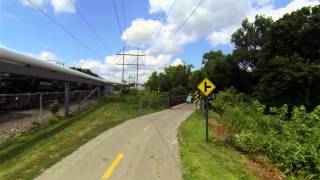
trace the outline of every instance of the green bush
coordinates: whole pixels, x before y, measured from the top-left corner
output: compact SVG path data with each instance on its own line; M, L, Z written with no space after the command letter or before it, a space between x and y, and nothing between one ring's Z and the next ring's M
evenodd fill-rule
M53 113L54 114L56 114L59 110L59 102L56 100L55 100L51 102L48 106L49 111Z
M104 99L108 102L123 102L125 100L124 96L116 95L110 95L112 96L108 96Z
M40 128L41 125L39 121L40 120L34 119L31 121L32 129L36 129Z
M288 110L288 106L284 105L279 108L272 107L267 108L256 100L245 101L242 95L238 95L229 90L215 95L213 101L213 108L218 112L220 111L222 115L221 119L228 129L228 134L225 142L233 146L239 150L249 153L261 153L266 155L285 173L289 176L305 179L315 179L315 177L320 177L320 106L317 106L313 111L308 113L304 106L294 107L290 113Z
M55 116L49 116L48 119L49 124L56 124L62 121L61 120L59 117Z
M120 94L123 95L138 95L139 94L139 90L138 89L128 88L123 88L122 90L121 88Z
M175 96L186 95L188 93L186 88L180 85L177 86L172 88L169 92L170 96Z

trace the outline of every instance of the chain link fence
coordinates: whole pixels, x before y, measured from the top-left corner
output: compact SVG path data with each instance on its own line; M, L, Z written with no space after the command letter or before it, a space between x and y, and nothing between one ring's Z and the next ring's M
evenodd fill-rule
M65 92L40 92L38 93L30 93L8 94L0 94L0 143L9 138L10 137L16 136L30 129L34 126L39 124L48 122L48 118L53 114L50 108L51 103L56 103L57 113L56 111L55 116L63 117L65 113L64 110ZM88 106L93 103L97 102L99 96L97 90L78 90L70 92L70 104L69 108L71 113L74 113Z

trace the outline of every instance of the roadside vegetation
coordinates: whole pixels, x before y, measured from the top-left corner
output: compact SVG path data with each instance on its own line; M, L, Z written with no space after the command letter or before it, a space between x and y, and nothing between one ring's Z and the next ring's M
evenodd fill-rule
M231 38L231 42L234 48L231 54L225 54L221 51L211 51L204 53L203 58L207 60L203 68L192 71L192 65L183 65L167 67L163 72L158 73L154 72L149 78L145 85L149 90L159 89L163 92L168 92L172 94L185 93L196 90L197 85L206 77L210 79L217 87L216 92L233 87L239 91L256 98L263 104L267 106L280 107L284 104L287 104L289 110L294 106L304 105L308 111L313 110L320 102L320 28L320 5L310 7L306 7L285 15L278 20L274 20L270 17L257 15L252 23L247 19L243 20L241 27L232 34Z
M246 153L250 156L261 155L266 157L282 171L288 178L309 179L320 179L320 68L320 5L305 7L285 15L277 20L261 15L257 15L254 20L244 19L240 27L231 36L231 42L234 48L231 53L225 54L221 51L210 51L203 54L204 66L199 69L192 71L193 66L186 64L175 66L167 67L164 72L151 74L146 84L146 88L150 90L158 89L173 94L193 92L197 90L197 86L205 77L211 80L217 87L214 92L213 102L211 108L221 117L215 117L228 129L225 144ZM213 150L208 150L206 146L199 144L198 139L193 142L200 147L181 153L183 158L187 157L188 152L193 159L183 159L185 165L184 170L185 178L198 177L189 179L210 179L210 176L202 175L202 170L207 168L214 172L215 166L207 163L204 159L216 160L214 156L209 157L210 152L216 152L216 147L208 145ZM187 142L194 140L188 136L196 130L183 131ZM182 141L182 149L191 149L193 144ZM197 165L196 155L200 155L205 166ZM181 129L187 128L191 122L187 122ZM207 154L206 159L203 154Z
M32 179L60 160L64 157L76 150L82 145L106 130L119 124L129 119L146 114L154 112L163 108L155 105L149 104L142 108L140 106L136 101L142 97L138 97L137 92L132 93L136 95L127 95L133 92L123 92L122 95L109 97L102 100L98 103L75 115L69 118L50 117L48 125L42 126L36 126L32 130L17 137L9 140L0 146L0 179L4 180L21 179Z
M179 139L180 149L179 147L182 163L182 170L183 176L185 180L219 180L226 179L230 180L235 179L249 180L258 179L247 171L244 166L245 159L236 152L224 146L223 142L217 141L211 136L209 143L205 143L203 114L199 112L194 113L180 126L179 133Z
M234 89L226 90L214 95L212 105L214 111L218 113L214 118L223 123L227 129L227 133L225 143L232 146L241 151L250 155L261 155L265 156L290 178L307 179L320 179L320 104L308 113L303 105L293 107L291 112L288 111L288 106L284 104L281 108L271 107L267 107L256 100L248 98L246 95L237 93Z

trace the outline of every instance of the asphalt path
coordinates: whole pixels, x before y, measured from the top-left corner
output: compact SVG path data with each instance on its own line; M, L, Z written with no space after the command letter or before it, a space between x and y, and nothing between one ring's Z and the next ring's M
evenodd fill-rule
M105 132L93 139L65 158L47 170L35 179L40 180L97 180L101 179L108 180L151 180L155 179L168 180L181 180L182 178L177 136L177 130L179 126L193 111L195 105L191 104L182 104L169 109L132 119L127 121Z

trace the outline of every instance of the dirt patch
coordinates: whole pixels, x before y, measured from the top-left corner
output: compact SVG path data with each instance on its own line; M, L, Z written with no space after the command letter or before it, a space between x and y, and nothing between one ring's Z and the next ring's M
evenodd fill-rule
M220 141L224 141L225 137L227 133L227 130L222 123L220 123L217 121L213 119L209 119L209 123L211 126L213 130L213 134L216 139Z
M261 180L284 180L285 178L285 176L278 170L274 168L267 167L266 165L256 161L252 160L246 158L245 165L247 169L251 172L257 177Z
M245 161L245 167L254 175L261 180L284 180L285 176L278 170L276 168L272 168L268 166L266 162L263 160L263 156L250 156L242 154L243 157ZM219 122L214 119L209 119L209 123L212 128L213 132L213 136L218 140L220 141L224 141L225 137L227 134L227 130L222 123Z

